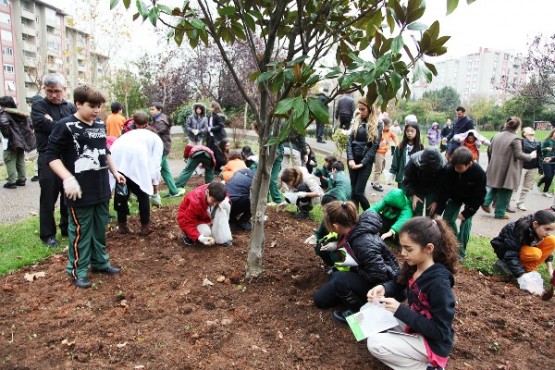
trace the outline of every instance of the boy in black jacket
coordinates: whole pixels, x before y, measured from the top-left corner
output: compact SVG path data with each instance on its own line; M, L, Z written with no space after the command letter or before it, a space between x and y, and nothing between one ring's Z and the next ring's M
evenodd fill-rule
M62 179L69 215L68 239L69 245L66 271L73 281L74 285L80 288L89 288L92 284L87 275L89 263L92 267L92 271L112 275L119 273L120 269L110 265L109 258L105 245L105 233L109 215L108 207L111 194L108 169L118 183L125 184L125 177L118 172L106 147L106 129L104 124L99 118L101 104L105 102L105 97L97 90L85 84L74 89L74 100L77 107L76 113L58 121L50 135L46 152L46 159L54 173Z
M473 217L483 202L486 194L486 174L479 164L473 161L472 151L465 147L459 147L453 153L450 164L445 172L441 187L439 191L436 211L440 216L443 212L443 218L453 230L461 244L460 253L461 258L465 258L465 251L470 235ZM456 223L457 219L461 221L459 231ZM462 212L459 211L464 204L464 208Z

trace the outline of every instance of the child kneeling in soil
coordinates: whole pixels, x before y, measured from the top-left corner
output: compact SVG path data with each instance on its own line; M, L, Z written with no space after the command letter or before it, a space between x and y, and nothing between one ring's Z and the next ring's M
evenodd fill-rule
M227 197L226 188L224 184L218 181L212 181L211 183L200 186L189 192L184 198L178 211L177 220L181 229L184 233L183 241L185 245L191 245L197 241L205 245L220 244L224 246L232 246L232 238L229 225L230 203Z
M494 265L507 274L511 274L518 280L519 285L523 285L531 276L530 273L535 272L540 265L545 262L550 276L553 276L554 271L552 262L553 258L552 254L555 249L555 236L551 235L555 228L555 213L549 210L540 210L533 214L521 218L516 221L508 223L494 239L490 242L499 260Z
M389 367L396 369L444 369L453 346L454 330L452 323L455 315L455 299L452 288L454 283L453 275L458 258L457 240L451 228L441 219L434 220L424 217L417 217L408 221L401 229L399 235L401 254L405 261L399 277L384 284L376 286L367 293L368 301L378 301L389 311L393 313L399 324L395 329L371 335L367 340L367 347L371 354ZM407 305L402 304L392 297L406 295Z
M363 212L359 219L356 205L352 202L332 201L324 206L324 220L327 230L337 233L339 241L329 243L321 248L342 256L343 261L335 263L329 282L317 291L314 297L314 305L324 309L342 304L347 307L347 311L334 311L333 318L346 324L346 317L359 310L365 302L366 294L370 288L396 278L400 271L396 258L380 237L381 221L379 216L371 211Z

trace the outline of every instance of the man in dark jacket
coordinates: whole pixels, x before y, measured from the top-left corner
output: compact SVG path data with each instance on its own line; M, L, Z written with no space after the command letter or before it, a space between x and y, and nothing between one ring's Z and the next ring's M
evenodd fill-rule
M230 223L235 224L239 228L248 231L252 230L252 226L250 222L251 215L250 198L250 192L255 172L247 168L238 170L226 184L227 192L231 200Z
M458 134L463 133L475 128L475 126L472 120L468 118L465 114L466 111L464 107L460 106L456 108L456 120L453 126L451 133L447 136L448 144L447 150L447 154L449 157L460 144L458 141L452 140L453 136Z
M320 143L326 143L323 139L324 135L325 126L327 122L323 122L317 121L316 124L316 132L317 142ZM318 95L318 99L325 107L327 111L328 108L328 104L329 100L327 96L323 93L322 93ZM328 90L324 90L325 93Z
M439 188L436 213L440 215L443 213L443 217L447 223L451 226L461 244L460 253L460 257L464 258L467 245L469 240L472 224L472 219L474 215L483 203L486 193L486 174L479 164L473 161L472 151L465 147L460 147L455 150L452 156L450 164L445 171L441 187ZM460 230L458 230L456 223L457 219L461 221ZM464 204L464 208L462 212L459 211Z
M168 164L167 157L169 155L171 148L171 124L169 119L166 114L163 113L163 107L161 103L156 102L150 104L150 111L153 119L152 126L156 131L164 144L164 148L161 166L161 175L169 191L166 197L182 196L185 192L185 189L178 189L175 183Z
M533 152L537 152L537 157L523 163L523 169L521 178L522 188L519 198L516 205L519 210L525 211L527 210L524 204L527 195L533 186L535 180L539 172L543 174L542 165L543 160L540 141L535 140L535 133L533 128L529 127L525 127L522 132L523 142L523 153L529 154Z
M38 155L38 163L39 183L41 187L39 217L40 239L49 247L58 247L59 243L55 240L56 232L54 213L55 206L60 195L60 228L62 236L67 236L68 218L67 208L64 203L64 197L62 181L51 169L46 161L45 154L49 136L58 121L75 113L76 109L73 104L62 99L66 91L66 80L60 73L52 73L44 76L43 81L46 97L33 102L31 113L36 139Z
M409 160L404 170L403 187L408 198L411 199L414 216L421 216L423 212L424 204L426 204L426 214L434 214L436 206L435 197L438 192L444 173L447 162L445 158L440 152L438 148L433 147L429 147L424 150L411 155Z
M5 140L7 140L7 147L3 152L4 162L6 166L8 177L8 181L3 187L9 189L14 189L18 186L25 186L26 179L25 162L25 152L30 152L36 148L36 140L31 127L31 121L28 114L18 110L13 98L9 96L0 97L0 130Z
M336 107L335 114L335 118L339 120L340 128L347 130L350 128L352 119L356 108L354 99L352 98L350 94L345 94L338 102Z

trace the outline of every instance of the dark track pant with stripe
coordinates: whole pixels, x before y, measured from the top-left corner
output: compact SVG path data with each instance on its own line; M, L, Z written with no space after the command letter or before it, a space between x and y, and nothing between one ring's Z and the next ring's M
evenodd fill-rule
M109 202L105 202L99 204L81 207L68 207L69 215L68 239L69 243L68 254L68 263L65 271L74 279L79 278L86 277L89 265L96 269L104 269L110 266L109 260L109 256L106 250L105 241L106 225L108 221L109 213Z

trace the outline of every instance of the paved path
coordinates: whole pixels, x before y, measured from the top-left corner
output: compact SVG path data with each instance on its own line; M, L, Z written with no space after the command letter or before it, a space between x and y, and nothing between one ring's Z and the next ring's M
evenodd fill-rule
M12 222L31 216L38 215L40 189L38 183L28 181L26 186L11 190L0 187L0 224ZM501 229L508 221L494 219L493 214L487 214L480 210L475 216L473 222L473 234L482 236L491 237L496 236ZM512 214L508 213L513 221L524 215L541 209L545 209L551 206L553 200L543 197L537 189L529 193L526 205L529 208L527 213L521 211ZM336 152L335 144L330 140L323 144L318 142L313 138L307 138L307 143L317 151L325 155ZM366 191L368 198L372 204L376 202L388 192L393 187L388 185L384 185L384 192L377 192L372 189L369 181ZM169 160L172 173L177 176L184 167L184 162L181 160ZM172 127L172 135L183 135L181 127ZM485 169L487 165L487 160L485 155L482 154L480 163ZM247 137L256 138L254 131L247 131ZM389 167L391 160L390 154L388 151L387 166Z

